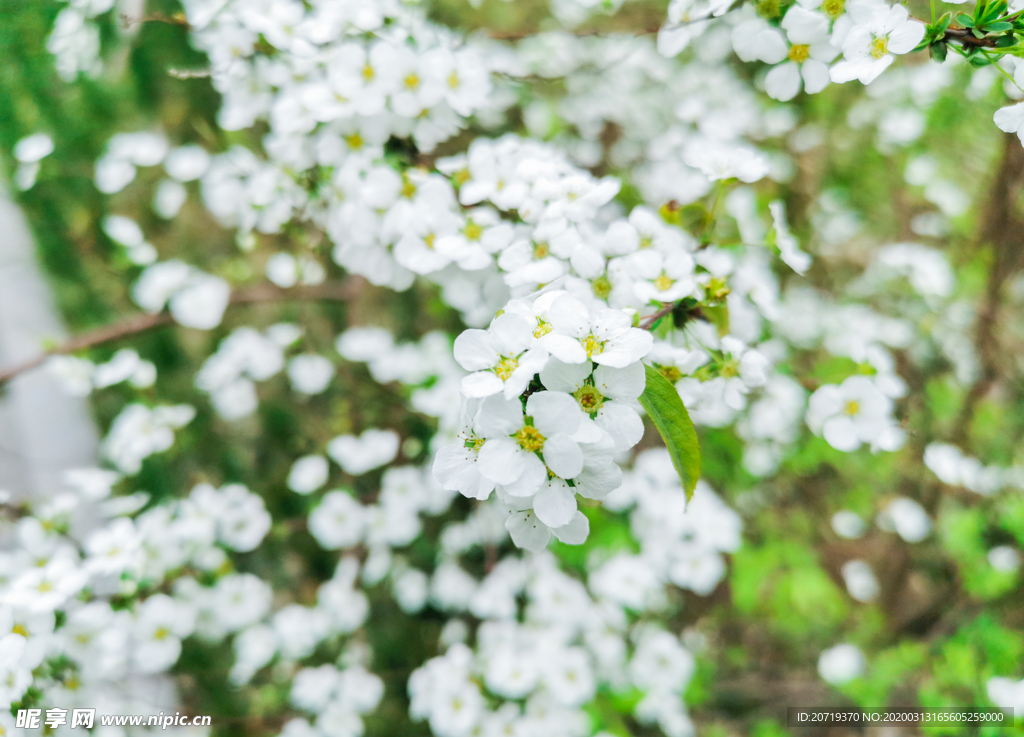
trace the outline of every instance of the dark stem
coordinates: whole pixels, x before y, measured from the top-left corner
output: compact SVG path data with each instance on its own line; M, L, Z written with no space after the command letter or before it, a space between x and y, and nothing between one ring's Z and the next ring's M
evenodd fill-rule
M74 337L62 344L54 347L23 363L0 372L0 388L17 376L41 365L51 356L64 355L133 337L174 323L172 316L167 311L162 313L137 315L116 323ZM268 284L264 284L238 289L231 296L228 307L255 304L296 301L336 301L347 302L355 296L361 287L362 279L350 278L344 281L284 289Z

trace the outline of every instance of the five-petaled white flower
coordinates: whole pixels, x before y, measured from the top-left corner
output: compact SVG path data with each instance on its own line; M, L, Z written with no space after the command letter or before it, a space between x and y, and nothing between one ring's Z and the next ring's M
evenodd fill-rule
M900 4L886 9L881 9L873 13L868 20L852 27L843 42L842 49L845 59L832 67L830 74L832 82L841 83L857 79L864 84L869 84L894 62L894 54L904 54L913 50L924 37L925 27L921 22L910 20L907 9Z

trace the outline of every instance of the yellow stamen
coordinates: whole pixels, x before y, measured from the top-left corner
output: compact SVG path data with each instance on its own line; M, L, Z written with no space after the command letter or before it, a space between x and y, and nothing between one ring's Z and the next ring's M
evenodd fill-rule
M663 273L663 274L654 280L654 286L660 291L665 291L671 288L676 281Z
M886 36L879 38L875 38L872 44L871 52L871 56L876 59L880 59L888 54L887 44L888 40Z
M584 385L574 393L574 395L583 411L592 414L598 411L603 404L604 397L594 386Z
M582 344L587 354L588 358L603 352L604 342L601 341L592 334L590 334L583 340Z
M679 368L675 366L663 366L655 364L655 367L663 377L671 383L674 383L680 380L683 376L683 374Z
M514 436L520 447L529 452L542 451L545 440L544 436L535 428L531 426L524 426Z
M498 377L505 381L511 376L518 366L517 358L512 357L503 357L502 359L494 370Z
M790 60L798 64L806 61L809 57L809 46L804 44L793 44L790 49L788 56Z

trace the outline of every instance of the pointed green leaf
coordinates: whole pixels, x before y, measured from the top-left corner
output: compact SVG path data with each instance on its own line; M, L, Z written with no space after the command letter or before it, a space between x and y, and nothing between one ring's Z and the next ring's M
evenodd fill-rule
M657 370L645 363L646 383L645 390L639 398L641 404L654 423L665 442L674 466L679 476L688 500L692 497L700 472L700 453L698 440L693 424L683 403L674 386Z

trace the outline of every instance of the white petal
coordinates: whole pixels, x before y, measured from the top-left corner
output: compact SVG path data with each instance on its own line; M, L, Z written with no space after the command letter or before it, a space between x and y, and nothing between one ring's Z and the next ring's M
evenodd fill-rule
M489 438L512 435L523 425L523 415L522 404L518 399L506 400L500 395L492 395L483 401L474 421L474 430L481 437Z
M587 498L600 500L607 496L610 492L622 485L622 472L615 462L610 462L600 465L587 465L579 476L574 478L575 489L577 493Z
M552 531L559 540L563 543L573 545L578 545L585 542L589 533L589 520L582 512L577 511L569 523L561 527L552 529Z
M498 376L489 371L479 371L463 378L461 382L460 387L462 394L469 398L479 398L488 397L502 391L504 384Z
M638 361L648 354L653 346L653 336L649 331L631 328L624 334L610 341L602 353L592 356L593 362L617 368L624 368L630 364Z
M1019 103L1009 107L1001 108L995 112L993 119L996 126L1001 130L1009 133L1016 132L1024 126L1024 103Z
M778 30L771 28L763 31L756 37L755 44L755 50L756 58L768 64L775 64L786 58L788 54L788 47L782 35Z
M799 66L793 62L787 62L772 68L765 78L765 91L772 98L781 101L789 101L797 95L800 89L801 78Z
M849 417L842 415L827 420L823 426L822 433L826 441L835 449L846 452L851 452L857 450L861 444L855 424Z
M495 483L508 484L519 478L525 469L527 453L520 448L511 438L495 438L485 442L478 456L478 464L482 475Z
M629 400L635 399L643 393L646 383L646 373L642 362L636 362L624 368L616 368L600 364L594 371L594 380L595 388L604 396L612 399Z
M576 338L553 332L543 336L540 342L543 348L556 358L566 363L575 364L585 363L587 359L586 353L582 346Z
M579 389L590 374L593 366L588 360L583 363L565 363L560 360L550 360L544 370L540 372L540 379L546 389L551 391L572 393ZM578 342L572 341L582 350Z
M501 355L512 356L518 355L527 349L532 341L532 329L530 323L520 316L512 313L506 313L495 318L487 331L495 348Z
M820 13L807 10L798 6L793 6L787 12L781 24L782 29L786 30L790 42L796 44L811 44L821 39L828 31L829 23L827 18Z
M465 330L454 341L453 353L456 360L466 371L479 371L495 366L500 358L487 331L476 329Z
M532 511L513 513L505 522L505 527L509 532L514 543L518 547L535 552L543 550L547 545L551 536L549 528L538 520Z
M802 66L801 72L804 82L805 91L809 94L815 94L821 91L830 84L829 70L827 65L821 61L813 59L808 59Z
M619 401L612 401L604 404L598 412L596 419L597 425L611 436L615 443L615 450L619 452L628 450L637 444L643 436L644 432L643 422L636 411Z
M535 494L548 477L545 465L535 453L524 453L524 471L518 479L502 486L504 492L510 496L519 498L530 497Z
M583 455L578 445L565 434L557 434L546 439L543 450L544 462L555 474L564 479L574 478L583 470Z
M533 419L534 426L546 437L550 437L560 433L570 435L577 430L582 419L582 413L576 401L571 395L561 392L544 391L532 394L527 401L526 411Z
M925 27L922 23L908 20L897 25L888 36L888 50L894 54L904 54L910 52L921 42L925 34Z
M572 489L562 480L554 479L543 486L534 499L534 510L539 520L550 527L562 527L571 521L577 510L575 495Z
M548 321L557 332L576 338L583 338L589 333L590 327L589 311L583 303L571 296L564 295L553 302L548 311Z

